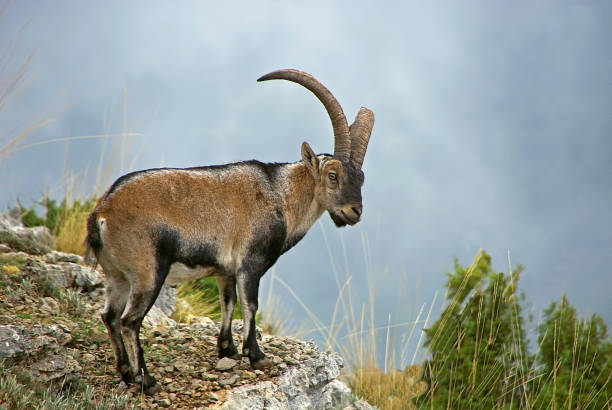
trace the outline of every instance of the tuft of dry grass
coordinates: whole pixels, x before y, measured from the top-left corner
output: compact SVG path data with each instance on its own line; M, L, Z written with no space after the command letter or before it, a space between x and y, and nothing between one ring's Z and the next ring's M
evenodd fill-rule
M208 294L203 290L195 288L190 288L186 291L187 284L183 284L179 286L175 307L175 310L171 317L178 322L185 323L189 323L193 317L200 316L205 316L215 318L214 312L218 309L218 302L211 302Z
M423 394L427 389L427 383L421 380L423 372L421 366L415 365L407 366L404 371L396 370L392 370L386 373L376 366L368 368L359 368L347 376L348 381L352 388L354 394L365 399L370 403L384 410L403 409L417 409L411 400Z
M60 212L54 234L53 247L59 251L77 254L84 255L86 251L85 243L87 218L97 202L95 197L82 203L76 200L71 207L67 207Z

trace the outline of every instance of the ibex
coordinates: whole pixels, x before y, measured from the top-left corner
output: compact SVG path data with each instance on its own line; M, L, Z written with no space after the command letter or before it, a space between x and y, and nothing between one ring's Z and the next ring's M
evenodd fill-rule
M106 276L106 303L101 317L108 331L116 359L117 369L125 383L142 383L142 390L149 394L159 391L155 378L148 373L139 339L139 332L143 319L155 301L163 283L174 284L202 277L216 276L223 316L217 345L218 357L235 357L239 355L232 338L231 320L236 301L236 286L240 295L244 324L242 356L248 356L252 368L261 369L272 365L259 348L256 338L255 325L260 279L279 257L298 243L326 209L336 226L355 225L362 216L361 188L365 179L361 169L374 121L373 112L362 107L350 128L341 107L330 91L309 74L288 68L270 73L257 80L285 79L300 84L312 92L323 104L331 120L335 139L334 154L315 154L307 142L301 144L301 161L290 163L263 163L254 160L229 164L182 169L162 168L133 172L121 177L105 192L88 219L86 244L94 253Z

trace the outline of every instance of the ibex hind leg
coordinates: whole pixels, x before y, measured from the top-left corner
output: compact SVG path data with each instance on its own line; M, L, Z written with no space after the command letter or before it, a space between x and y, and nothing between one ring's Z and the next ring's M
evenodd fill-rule
M123 273L107 263L103 267L106 278L106 299L105 306L101 314L101 317L108 331L115 356L117 370L120 374L123 381L127 384L133 382L133 375L131 371L129 359L122 336L120 326L120 318L125 308L130 286Z
M220 358L227 357L238 358L239 356L238 351L233 340L231 328L233 312L235 307L237 298L236 291L236 279L232 276L218 276L217 280L222 317L221 322L221 327L218 339L217 346L218 355Z
M132 368L135 375L135 381L142 383L142 388L145 394L153 394L161 390L153 376L149 374L146 365L143 351L140 341L139 334L142 323L145 316L153 305L161 289L163 281L168 272L168 267L165 271L157 272L154 283L149 286L145 286L136 279L132 283L125 310L120 320L122 333L128 347L131 351L130 357L132 364ZM152 277L134 274L134 278Z

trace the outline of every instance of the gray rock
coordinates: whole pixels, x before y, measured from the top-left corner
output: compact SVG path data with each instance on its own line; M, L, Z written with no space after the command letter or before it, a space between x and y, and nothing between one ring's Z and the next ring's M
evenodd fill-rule
M221 358L217 363L215 367L216 370L221 371L227 371L232 369L236 366L237 362L237 361L228 357L224 357L226 358Z
M37 325L31 328L26 328L21 326L8 325L0 327L0 357L8 359L18 359L23 356L38 357L37 361L24 370L35 381L47 384L73 377L82 368L73 357L76 353L63 347L72 340L72 336L61 327L56 325Z
M24 251L33 254L43 254L49 252L49 247L52 242L52 236L50 231L46 226L28 227L24 227L21 221L21 210L15 207L4 214L0 214L0 242L7 244L14 249Z
M157 306L165 315L170 316L174 313L175 309L175 303L177 291L176 287L169 286L164 284L161 289L157 299L156 300L154 306Z
M291 408L286 396L270 381L264 381L253 385L247 385L239 387L235 389L227 395L227 399L221 408L226 409L267 409L274 410Z
M56 381L60 381L67 377L69 377L82 370L82 368L69 352L63 351L59 354L53 353L55 354L48 355L31 365L28 370L31 377L36 381L48 384Z
M5 214L0 214L0 229L8 229L16 227L20 227L24 225L21 222L21 210L17 206L10 208Z
M171 406L171 403L169 399L165 398L163 399L159 399L157 403L162 407L166 408Z
M51 250L44 244L38 242L32 238L37 235L31 234L27 229L34 229L32 228L11 228L8 229L0 228L0 242L5 244L16 250L25 252L32 255L43 255ZM14 231L17 229L18 232Z
M270 338L266 335L266 341L285 348L292 351L293 360L300 359L297 367L287 368L274 382L264 381L242 386L234 389L228 393L227 399L222 408L227 409L245 408L252 409L288 409L299 408L328 409L340 408L369 410L374 408L363 401L356 400L347 386L337 379L343 366L343 359L336 352L319 352L313 343L307 343L291 338ZM309 352L306 355L300 352Z
M89 292L94 289L104 286L104 278L99 272L89 267L69 262L60 263L60 266L68 269L70 273L74 278L74 283L77 287Z
M350 389L342 382L336 379L325 385L317 402L315 408L327 409L344 408L351 404L352 394Z
M24 227L20 226L16 226L11 229L19 237L24 239L28 239L41 245L47 246L51 246L52 242L52 235L50 231L46 226Z
M104 280L102 275L90 267L84 266L71 262L45 263L39 260L32 260L27 265L28 272L32 275L43 275L47 276L54 286L61 289L72 288L77 288L89 292L104 285Z
M207 317L201 317L197 316L190 319L190 328L201 331L207 335L216 336L218 329L213 320ZM216 339L211 342L216 343Z
M4 325L0 327L0 356L6 358L10 358L15 357L24 352L24 348L21 339L22 339L20 334L14 326L8 326Z
M170 318L158 307L154 305L149 311L145 317L143 321L143 325L152 327L159 326L176 326L177 322Z
M44 255L44 259L46 263L54 264L60 262L69 262L81 264L84 263L84 259L79 255L68 253L60 252L54 250Z
M233 373L225 373L220 375L218 381L219 385L223 386L228 386L235 385L239 380L240 379L238 375Z
M16 358L23 354L32 355L37 355L47 351L57 351L72 340L71 334L60 327L56 325L36 325L31 328L26 328L21 326L9 325L0 325L0 357L9 358Z
M360 399L358 399L352 403L352 405L347 407L346 409L351 410L368 410L377 409L377 407L371 405L364 400Z

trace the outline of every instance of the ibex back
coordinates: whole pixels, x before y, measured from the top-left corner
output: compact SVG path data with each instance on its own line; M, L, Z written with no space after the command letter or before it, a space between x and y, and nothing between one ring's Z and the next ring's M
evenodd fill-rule
M141 382L143 390L150 394L160 390L154 378L148 373L139 339L139 332L143 319L155 301L164 282L172 284L207 276L216 276L222 310L222 321L217 347L219 357L239 356L231 334L231 320L236 301L236 287L240 296L244 322L243 355L248 357L253 368L260 369L272 365L256 343L255 318L258 307L258 291L260 279L279 257L298 242L326 209L337 226L353 225L360 220L362 212L361 188L365 179L361 168L374 120L372 112L362 107L350 128L340 105L329 91L309 74L295 70L278 70L257 80L283 79L299 83L315 94L325 107L331 120L335 138L334 154L316 155L305 141L301 148L302 160L294 163L265 163L249 161L224 165L181 169L162 168L133 172L118 179L102 197L88 220L87 244L104 270L107 282L105 306L102 317L110 336L119 372L125 383Z

